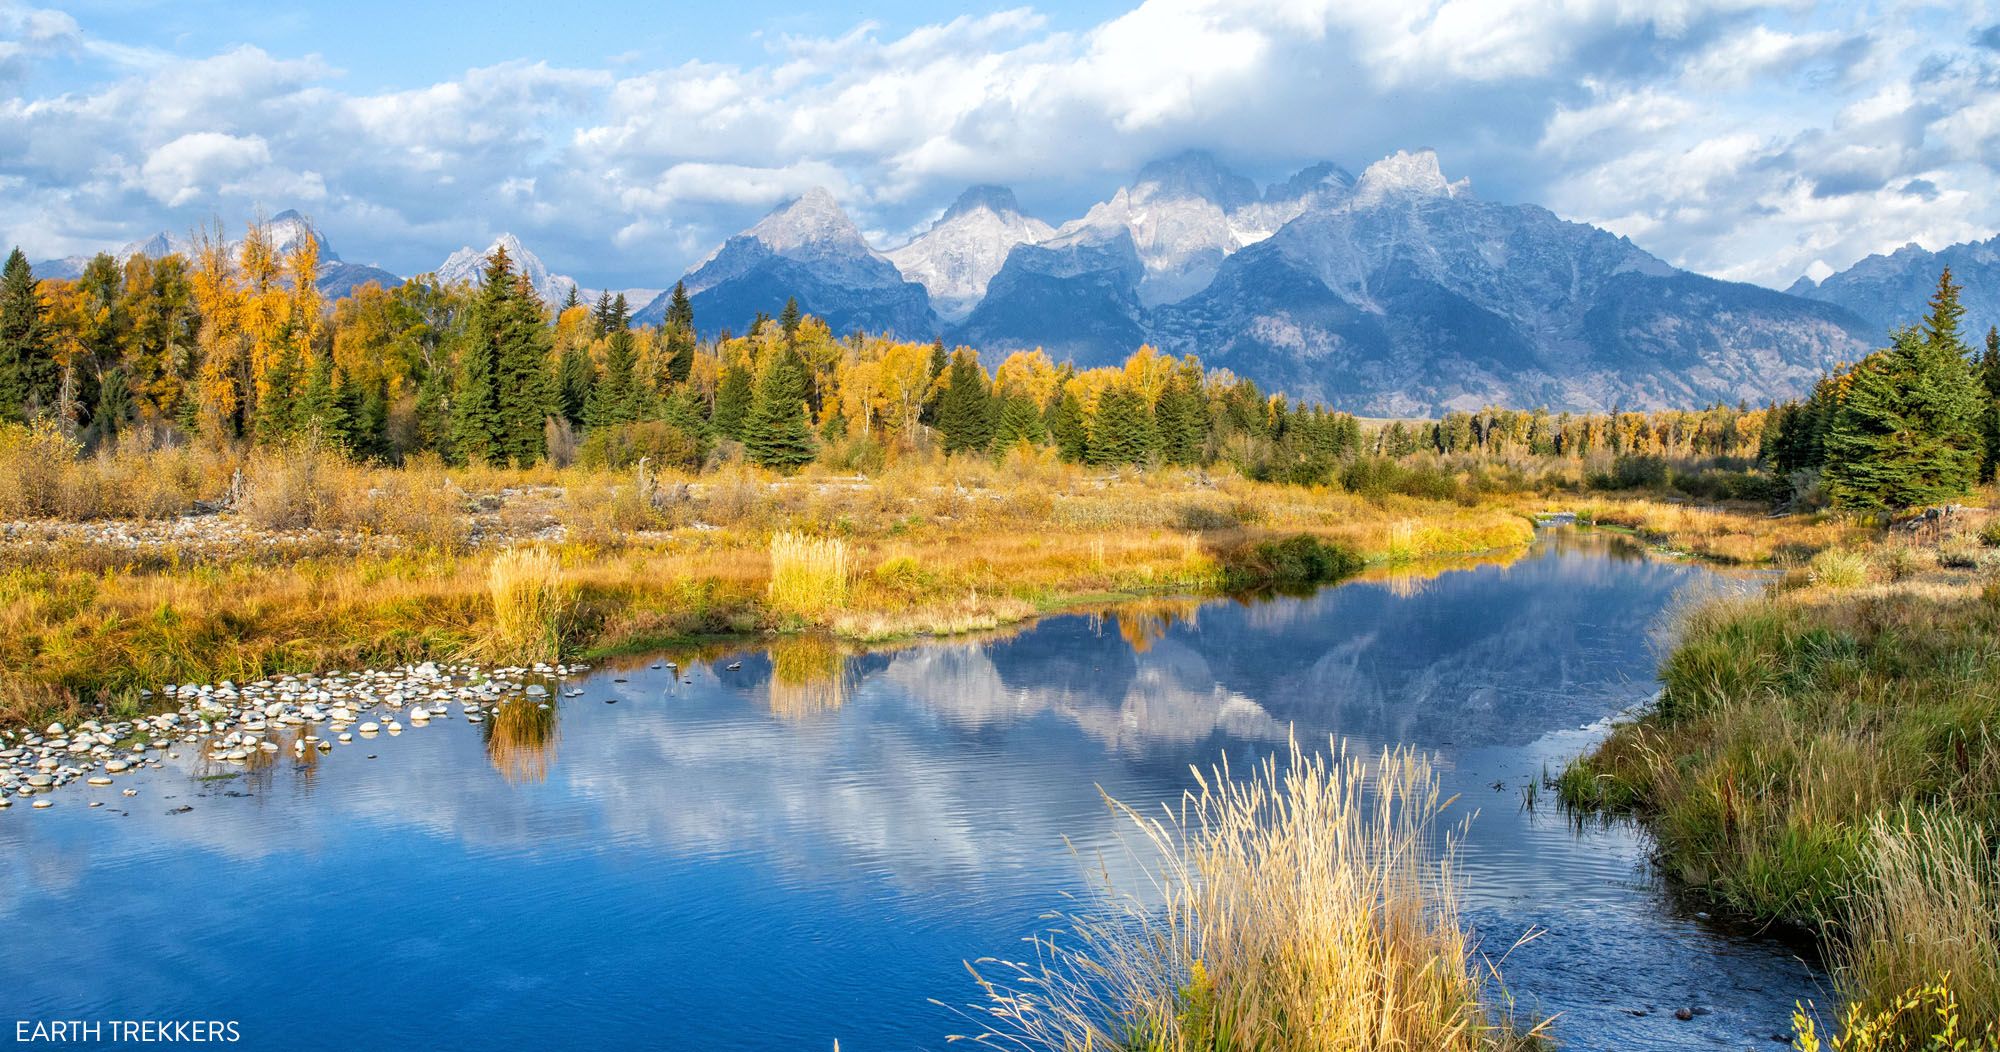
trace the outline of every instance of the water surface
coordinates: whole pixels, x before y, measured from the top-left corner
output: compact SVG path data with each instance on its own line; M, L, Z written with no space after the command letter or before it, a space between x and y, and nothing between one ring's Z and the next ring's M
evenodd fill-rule
M1646 872L1644 839L1628 827L1573 829L1543 792L1540 809L1524 809L1521 788L1589 746L1607 719L1653 692L1651 630L1682 589L1709 587L1711 571L1647 558L1612 541L1556 533L1518 561L1401 580L1349 582L1303 599L1154 603L1105 616L1055 616L1008 636L852 656L809 639L750 649L676 672L647 661L595 670L546 721L488 731L454 719L231 776L185 761L102 788L68 787L45 812L18 805L0 816L0 1019L232 1019L248 1048L625 1047L935 1049L969 1022L932 1002L975 999L963 960L1015 953L1081 878L1064 836L1087 851L1116 842L1098 787L1134 805L1175 798L1191 784L1189 764L1248 763L1296 734L1309 743L1338 735L1365 749L1406 742L1434 751L1461 813L1476 811L1463 852L1467 917L1495 957L1528 930L1544 934L1505 957L1507 983L1524 1012L1554 1013L1565 1049L1767 1048L1798 998L1827 999L1816 974L1779 943L1722 932L1675 908Z

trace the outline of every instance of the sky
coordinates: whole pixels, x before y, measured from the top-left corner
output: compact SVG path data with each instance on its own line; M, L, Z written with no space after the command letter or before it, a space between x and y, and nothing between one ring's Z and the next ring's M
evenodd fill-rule
M1867 4L1694 0L1164 0L949 9L910 1L815 7L777 0L672 5L576 0L448 5L360 0L277 11L248 0L99 0L43 6L0 0L0 240L38 260L111 249L161 230L177 234L295 208L311 217L340 257L410 275L435 268L452 250L514 232L553 269L593 287L664 287L731 233L815 184L831 190L879 248L902 243L975 182L1013 186L1026 210L1054 223L1080 215L1153 158L1203 148L1262 183L1322 160L1356 171L1399 149L1434 147L1446 174L1488 200L1534 203L1617 232L1679 267L1780 288L1912 241L1930 248L1993 236L2000 222L2000 0Z

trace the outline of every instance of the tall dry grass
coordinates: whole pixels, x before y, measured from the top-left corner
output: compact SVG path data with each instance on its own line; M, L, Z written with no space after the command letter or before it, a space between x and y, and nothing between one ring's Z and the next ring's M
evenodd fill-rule
M1224 764L1198 777L1199 788L1158 818L1108 800L1125 831L1123 843L1141 875L1121 886L1101 859L1088 904L1065 916L1067 931L1037 939L1035 962L982 961L972 969L987 999L969 1010L986 1028L980 1039L1027 1049L1257 1050L1315 1052L1405 1049L1445 1052L1533 1047L1539 1037L1514 1031L1484 1000L1492 988L1474 946L1459 922L1451 836L1439 826L1446 801L1429 761L1410 750L1386 751L1371 762L1335 746L1330 755L1305 752L1294 739L1284 759L1272 756L1241 781Z
M1847 938L1837 959L1836 979L1844 1000L1874 1016L1894 1007L1895 994L1938 982L1945 986L1967 1031L2000 1034L2000 872L1987 831L1964 817L1913 810L1894 817L1878 816L1867 831L1867 869L1852 902ZM1938 1020L1917 1014L1894 1028L1911 1040L1929 1039Z
M796 533L783 532L773 535L770 545L771 576L767 594L770 606L777 613L816 620L837 611L846 603L848 591L848 549L844 542L836 538L815 538Z
M565 616L572 600L571 590L564 577L559 558L550 550L539 548L509 548L493 558L487 580L493 611L486 648L489 659L524 664L555 661L561 654Z

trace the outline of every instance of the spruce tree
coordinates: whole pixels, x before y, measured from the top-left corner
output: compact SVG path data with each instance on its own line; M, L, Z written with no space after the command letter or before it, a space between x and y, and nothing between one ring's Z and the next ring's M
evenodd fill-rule
M580 305L580 295L578 287L573 282L568 288L564 301L559 309L559 314Z
M506 298L503 325L493 334L500 341L497 377L500 415L499 454L519 467L532 464L546 457L546 422L556 404L553 372L549 365L551 336L542 304L524 278L517 275L511 295Z
M1828 491L1837 503L1848 508L1896 510L1946 501L1965 494L1976 480L1983 453L1984 390L1974 375L1956 328L1963 311L1947 268L1931 302L1932 312L1920 328L1898 331L1889 348L1871 355L1855 368L1849 388L1826 439Z
M457 461L499 462L505 460L513 443L508 440L509 426L503 414L502 371L503 348L515 323L513 266L504 248L494 250L482 275L482 285L473 304L469 331L459 356L458 371L451 400L451 453Z
M753 382L749 370L740 363L732 363L723 371L710 421L711 430L719 437L742 441L744 435L744 423L753 402Z
M638 417L637 406L638 400L634 376L636 358L631 331L625 328L613 328L607 342L604 374L592 388L585 409L585 423L594 428L633 422Z
M685 284L683 280L675 283L664 319L664 327L670 330L677 330L692 334L694 330L694 316L690 301L685 289Z
M265 374L264 389L257 401L252 427L255 440L266 443L281 442L299 433L300 418L299 407L304 377L302 367L295 349L288 345L275 358Z
M1108 389L1100 396L1096 418L1089 431L1090 437L1085 459L1088 463L1101 465L1138 464L1147 461L1154 447L1156 436L1151 412L1140 395L1120 383Z
M805 363L796 352L788 349L769 364L757 383L753 402L744 424L745 451L751 461L762 466L789 469L812 461L816 448L805 406L809 381Z
M1062 460L1073 463L1080 463L1086 458L1089 442L1087 423L1081 402L1075 393L1066 389L1052 402L1048 414L1048 430Z
M322 355L306 371L307 375L296 409L296 429L302 433L316 433L324 439L345 447L349 445L348 418L340 401L334 375L334 365L330 356Z
M558 364L557 389L558 410L571 424L582 424L595 384L595 367L588 350L583 347L572 345L563 351Z
M14 248L0 273L0 419L22 421L54 405L59 381L49 333L37 291L37 282L22 250Z
M1004 450L1020 443L1039 445L1045 441L1046 434L1041 411L1031 399L1024 395L1015 394L1003 398L996 428L994 442L996 449Z
M98 387L96 405L92 415L92 443L114 442L133 413L133 401L127 376L123 368L113 368L102 377Z
M1987 401L1984 417L1984 433L1985 447L1981 473L1981 481L1993 481L2000 466L2000 327L1989 327L1979 372Z
M939 400L936 423L945 453L966 452L985 453L992 445L993 427L987 376L973 354L962 350L953 356L947 371L947 381Z
M607 290L601 292L593 308L591 316L591 339L602 339L610 329L612 308L611 293Z
M801 322L801 314L796 297L788 297L780 317L780 323L785 341L788 346L795 346L797 337Z

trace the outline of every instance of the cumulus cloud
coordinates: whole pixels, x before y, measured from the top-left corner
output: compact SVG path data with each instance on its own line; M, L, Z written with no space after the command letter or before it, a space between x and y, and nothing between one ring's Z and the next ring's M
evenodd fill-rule
M589 69L519 61L458 71L416 88L375 92L345 85L338 55L274 55L248 45L200 56L159 55L129 41L94 39L65 14L0 4L0 182L0 234L44 256L116 245L146 232L306 204L344 255L414 273L452 249L511 229L556 267L600 285L660 285L764 210L816 184L833 190L867 230L912 230L970 182L1007 182L1052 221L1075 216L1154 156L1204 146L1265 179L1325 158L1355 169L1398 148L1430 144L1484 196L1541 203L1568 217L1607 225L1678 265L1772 285L1914 239L1929 244L1990 234L1997 220L1993 166L2000 144L2000 51L1979 0L1860 13L1762 0L1432 0L1409 4L1356 4L1333 0L1148 0L1091 28L1062 30L1026 7L890 33L869 22L830 37L771 37L764 61L639 68L628 55ZM81 90L48 90L34 72L56 56L94 65L99 79Z

